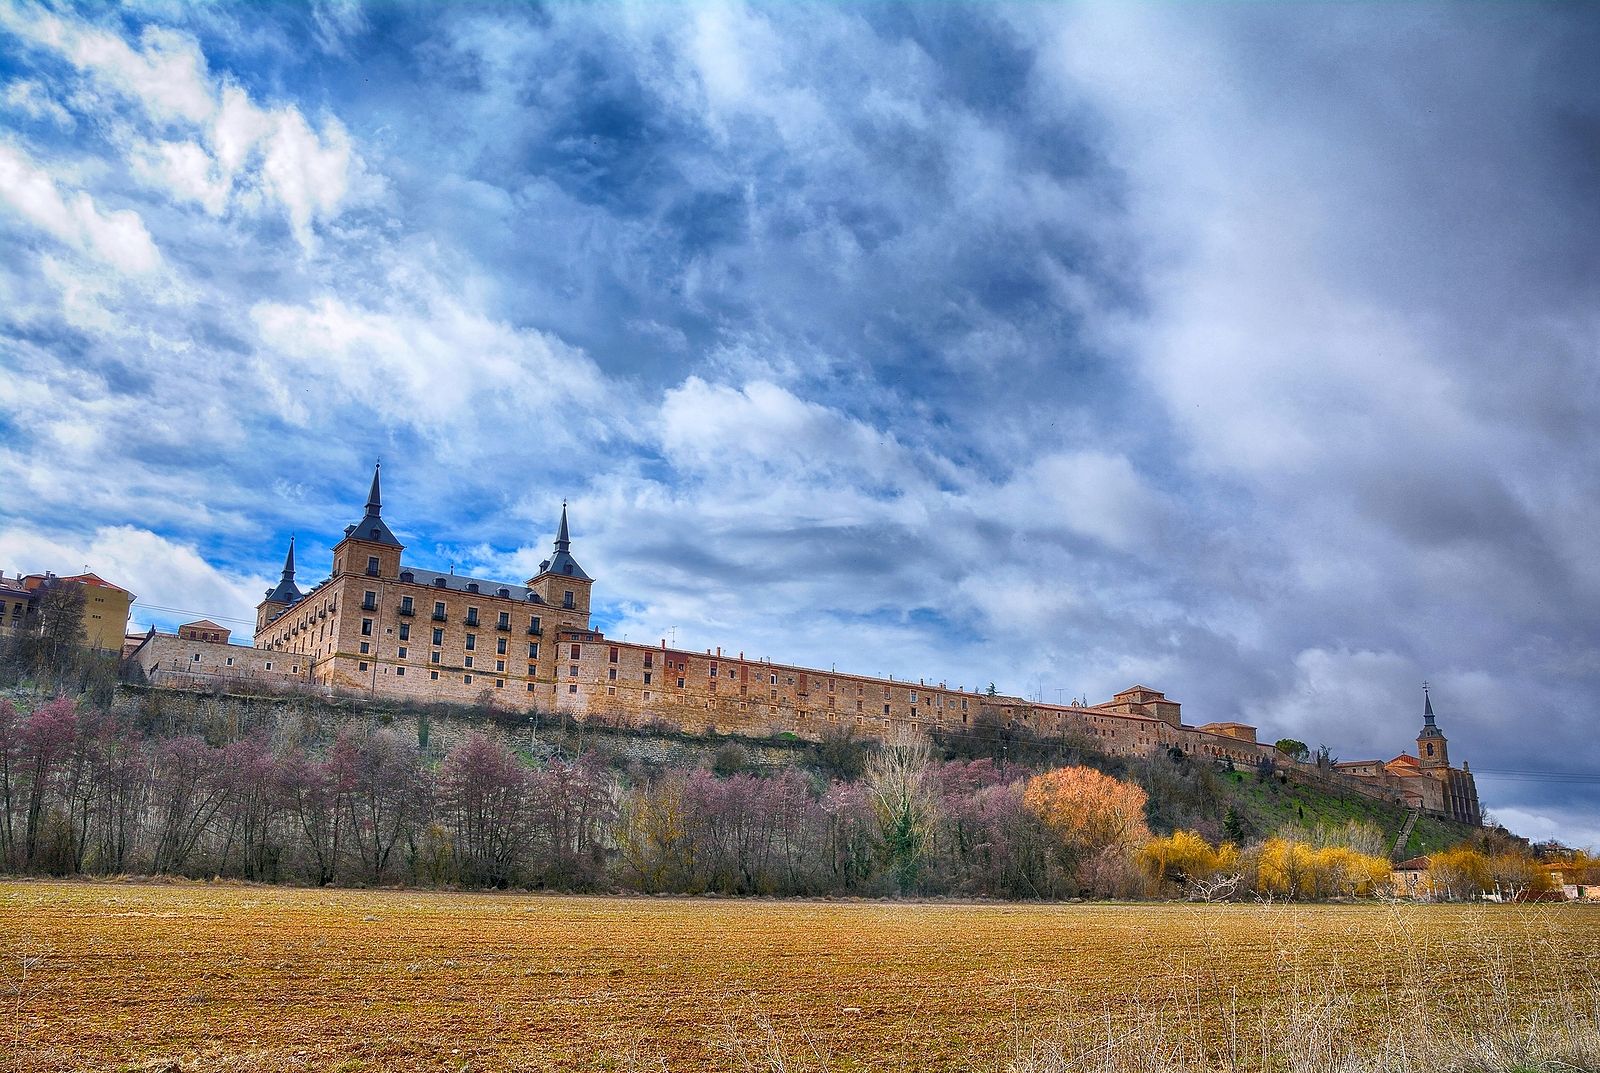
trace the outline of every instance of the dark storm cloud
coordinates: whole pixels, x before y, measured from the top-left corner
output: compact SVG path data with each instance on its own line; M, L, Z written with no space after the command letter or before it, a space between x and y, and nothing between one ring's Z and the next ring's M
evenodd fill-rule
M420 563L523 578L544 558L563 495L609 631L863 670L1099 697L1139 679L1177 696L1194 722L1239 717L1352 754L1394 755L1417 730L1420 680L1432 680L1454 752L1487 769L1600 769L1591 727L1600 635L1600 433L1596 433L1600 84L1589 76L1600 20L1583 8L798 6L291 7L66 13L7 3L2 11L0 257L0 392L30 419L0 423L0 478L30 505L0 536L5 556L96 556L155 578L172 558L202 611L243 616L295 531L310 575L363 498L372 457L385 457L386 512ZM1600 838L1600 804L1553 783L1484 779L1487 802L1535 832Z

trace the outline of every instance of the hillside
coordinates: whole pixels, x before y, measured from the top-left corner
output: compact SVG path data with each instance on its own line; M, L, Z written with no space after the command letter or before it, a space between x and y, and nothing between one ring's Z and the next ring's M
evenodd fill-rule
M577 724L561 718L445 704L420 705L358 699L321 700L299 696L252 696L122 687L121 702L138 704L145 729L156 734L195 732L211 738L267 728L277 741L328 742L342 725L385 726L416 737L418 745L437 760L477 730L500 736L533 763L549 757L587 755L620 772L705 766L724 774L739 771L775 773L791 767L825 779L858 775L871 746L846 734L818 744L787 735L761 740L720 735L698 737L663 728L623 728ZM935 742L946 759L990 759L1023 774L1065 764L1082 764L1140 784L1150 796L1150 825L1160 834L1182 827L1199 830L1215 841L1242 833L1246 839L1263 837L1287 827L1340 827L1357 820L1381 829L1388 852L1406 823L1411 811L1355 792L1337 793L1303 780L1290 765L1263 779L1256 771L1226 770L1208 761L1168 753L1133 761L1100 753L1089 739L1041 742L1020 731L989 728L977 734L944 736ZM1417 856L1454 845L1473 837L1469 826L1419 816L1399 857ZM1231 808L1238 819L1230 832L1227 819Z
M1263 833L1291 825L1341 827L1353 821L1374 824L1384 832L1386 844L1392 847L1411 813L1400 805L1390 805L1359 794L1337 795L1291 778L1287 783L1274 779L1258 780L1253 772L1222 772L1222 778L1230 799L1251 829ZM1397 857L1403 859L1447 848L1472 838L1472 827L1428 816L1420 816Z

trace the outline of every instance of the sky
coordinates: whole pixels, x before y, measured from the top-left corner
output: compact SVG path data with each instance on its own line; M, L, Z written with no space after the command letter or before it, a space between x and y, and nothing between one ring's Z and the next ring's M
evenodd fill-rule
M137 625L211 617L245 635L294 535L302 588L327 575L331 545L360 514L375 458L383 458L384 514L415 565L521 581L547 556L563 499L570 504L574 555L596 580L596 621L609 635L1060 700L1101 700L1138 681L1182 702L1188 723L1239 719L1357 760L1414 750L1426 680L1454 759L1471 761L1486 809L1521 834L1600 845L1600 661L1600 79L1600 10L1587 5L595 4L131 4L76 8L0 0L0 567L95 572L134 590Z

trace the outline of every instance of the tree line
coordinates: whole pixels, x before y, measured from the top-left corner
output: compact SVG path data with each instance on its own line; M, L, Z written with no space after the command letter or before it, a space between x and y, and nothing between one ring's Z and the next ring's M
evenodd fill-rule
M411 737L389 728L346 725L321 749L244 733L218 741L191 733L146 735L131 712L59 698L24 709L0 701L0 868L14 873L221 876L270 882L781 895L952 895L1016 899L1161 895L1321 897L1373 893L1388 873L1377 830L1260 839L1245 846L1183 829L1161 840L1152 835L1151 822L1162 823L1206 779L1179 762L1152 762L1143 779L1171 791L1171 800L1153 802L1143 786L1079 764L1027 766L936 754L928 741L908 738L866 751L846 770L738 770L742 765L620 769L594 753L535 758L495 736L475 733L436 760Z

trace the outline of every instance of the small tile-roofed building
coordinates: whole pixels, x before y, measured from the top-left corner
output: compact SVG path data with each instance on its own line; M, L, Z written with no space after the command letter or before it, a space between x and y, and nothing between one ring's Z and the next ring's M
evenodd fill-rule
M202 619L180 625L176 634L183 639L227 644L231 633L229 629L207 619Z

